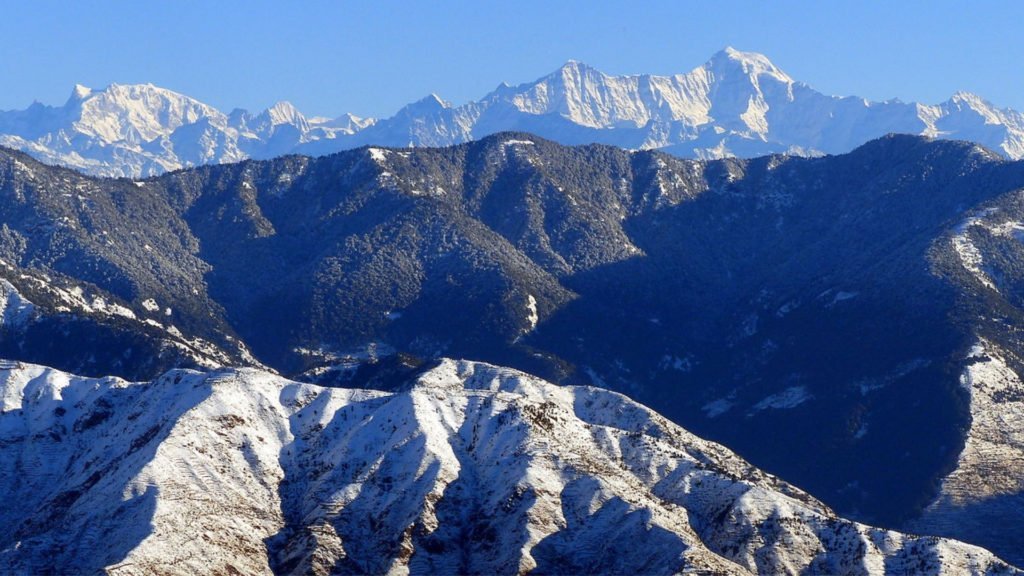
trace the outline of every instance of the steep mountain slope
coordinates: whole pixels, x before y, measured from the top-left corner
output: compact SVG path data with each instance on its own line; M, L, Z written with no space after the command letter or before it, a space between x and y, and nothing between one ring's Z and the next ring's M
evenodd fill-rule
M1024 113L996 107L979 96L961 92L936 105L829 96L791 78L763 55L726 48L689 73L666 76L642 75L610 76L574 60L539 80L515 86L503 84L479 100L455 107L433 94L405 107L386 120L364 119L347 114L336 119L307 118L285 101L257 115L238 109L227 115L184 95L150 85L112 85L98 92L78 85L62 108L35 104L23 111L0 112L0 145L25 151L46 162L78 168L95 175L140 177L184 167L296 153L321 155L364 145L393 146L442 146L461 143L503 131L526 131L566 144L603 143L631 149L660 149L688 158L750 157L781 152L803 155L844 152L891 132L976 141L1011 158L1024 158Z
M976 339L966 356L959 383L970 395L971 422L964 447L952 472L944 478L938 497L926 508L922 517L910 525L913 529L942 534L971 534L975 541L1006 542L1004 550L1018 562L1024 559L1020 545L1024 540L1024 529L1018 519L1024 512L1024 482L1019 471L1024 459L1024 387L1020 375L1024 369L1018 328L1024 318L1020 289L1024 274L1024 247L1021 243L1024 217L1024 194L1018 191L985 204L969 214L939 245L953 247L940 262L940 272L962 287L959 293L964 321L972 324Z
M1019 374L1023 248L1016 234L1024 167L976 145L905 136L890 136L838 157L695 161L601 146L570 148L517 132L444 149L359 149L322 158L290 157L181 171L140 182L94 179L39 164L22 154L0 151L0 232L4 278L40 310L56 317L53 333L80 316L27 291L22 274L126 308L152 329L158 347L173 326L184 342L203 341L214 348L200 361L191 353L146 368L117 364L100 340L75 342L74 356L44 353L17 332L0 331L4 355L88 374L147 378L172 365L262 363L284 375L322 383L392 388L426 360L445 355L514 366L561 384L597 384L627 393L701 435L727 444L756 465L792 480L846 515L890 527L921 519L944 494L967 492L985 482L985 468L963 464L974 441L993 442L979 415L1003 407L1009 424L1013 402L988 402L961 384L976 344L986 341ZM1019 541L1012 531L972 530L968 522L945 522L951 535L985 545L1018 563ZM20 318L20 299L11 298L10 316ZM1017 499L1010 484L998 494Z
M132 378L150 377L173 366L256 365L243 343L234 338L219 306L207 297L203 275L210 267L196 256L197 240L164 200L146 192L145 187L126 181L93 180L70 170L47 167L23 155L0 152L0 274L3 284L5 311L0 332L0 354L97 376L113 373Z
M843 520L807 494L757 470L719 445L703 441L623 396L597 389L556 386L521 373L478 363L444 360L396 393L335 389L295 383L253 370L198 373L173 370L151 383L133 384L114 379L89 380L30 364L0 365L0 494L3 498L0 564L17 572L89 573L105 568L112 574L183 573L402 573L406 571L458 573L670 573L692 571L723 573L1016 573L985 550L948 540L902 535Z

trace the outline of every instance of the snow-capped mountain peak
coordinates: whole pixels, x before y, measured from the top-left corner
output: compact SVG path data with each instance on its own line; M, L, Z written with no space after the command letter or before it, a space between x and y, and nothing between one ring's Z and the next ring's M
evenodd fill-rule
M71 94L69 98L69 102L77 102L83 100L92 94L92 89L80 84L76 84L73 89Z
M108 144L116 143L135 133L146 142L168 135L181 126L194 123L204 118L209 118L222 125L227 123L223 114L214 108L187 96L150 84L124 85L115 83L102 90L87 92L77 85L72 96L84 95L73 103L74 109L72 126L75 132L95 137Z
M577 79L583 76L590 75L595 75L604 76L604 74L595 68L579 60L571 59L566 61L558 70L551 74L552 77L559 76L565 79Z
M1000 110L992 104L977 94L965 91L958 91L952 96L948 102L949 107L959 110L965 110L972 111L980 115L984 118L986 124L1001 124L1001 120L999 117Z
M532 115L556 114L578 125L590 128L599 128L624 124L635 126L645 124L650 116L639 88L639 76L616 77L607 75L579 61L571 60L557 70L534 83L521 85L512 89L501 88L493 94L491 100L505 101L520 112Z
M792 83L793 79L774 64L763 54L752 52L742 52L731 47L727 47L717 53L703 66L706 70L716 73L725 73L732 70L739 70L745 75L752 77L768 76L784 83Z
M959 92L942 104L930 105L898 101L870 102L860 98L828 96L796 81L763 54L726 47L690 72L672 75L610 75L574 59L535 81L516 85L502 84L479 100L454 107L434 94L401 108L393 117L369 121L352 116L311 121L285 101L259 114L237 109L229 115L179 93L149 85L112 85L100 91L77 85L63 108L34 105L22 111L0 112L0 145L22 150L42 160L74 167L99 175L140 176L193 165L295 153L318 155L361 146L439 146L459 143L504 131L527 131L565 144L602 143L633 149L662 149L681 156L707 158L788 153L802 154L841 153L889 133L910 133L936 137L972 140L1012 158L1024 158L1024 114L997 107L974 94Z
M350 113L346 113L336 118L320 117L308 118L310 125L327 128L334 132L349 135L353 134L358 131L373 125L378 120L374 118L363 118Z
M415 114L419 113L426 114L430 114L442 110L452 108L452 104L443 99L435 93L432 93L404 107L400 113Z
M264 113L269 119L272 125L289 124L299 125L308 123L306 119L298 109L288 101L279 101L269 108Z

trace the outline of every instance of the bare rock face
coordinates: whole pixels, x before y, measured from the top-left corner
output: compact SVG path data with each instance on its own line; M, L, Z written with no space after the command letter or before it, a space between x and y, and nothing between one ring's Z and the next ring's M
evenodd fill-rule
M682 571L725 573L1013 573L1012 568L980 548L940 538L908 536L844 520L807 494L755 468L721 446L700 439L619 394L588 387L559 387L516 371L474 362L443 360L397 392L329 388L297 383L251 369L204 374L176 370L148 383L82 378L36 365L5 363L0 370L0 495L7 504L0 511L0 564L13 572L89 573L103 568L114 574L185 573L674 573Z

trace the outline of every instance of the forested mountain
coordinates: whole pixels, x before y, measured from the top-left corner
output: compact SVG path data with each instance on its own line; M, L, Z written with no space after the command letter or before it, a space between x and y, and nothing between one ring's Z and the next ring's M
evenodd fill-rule
M1024 443L1020 349L1024 212L1024 166L971 143L888 136L841 156L814 158L779 156L701 161L598 145L566 147L524 133L503 133L470 143L437 149L362 148L319 158L295 156L178 171L147 180L97 179L41 164L18 152L0 151L0 259L4 262L2 356L86 375L150 379L171 367L255 366L308 382L392 390L438 357L456 357L512 366L560 384L592 384L624 392L698 434L726 444L752 462L801 486L847 516L891 527L921 527L990 547L1011 561L1021 562L1019 459ZM978 511L1000 523L961 521Z

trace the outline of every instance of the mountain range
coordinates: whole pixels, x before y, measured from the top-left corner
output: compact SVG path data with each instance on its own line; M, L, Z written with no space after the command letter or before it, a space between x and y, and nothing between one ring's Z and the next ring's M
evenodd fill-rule
M633 151L602 145L568 147L526 133L502 133L443 149L366 147L317 158L299 156L198 167L141 180L96 178L38 162L24 153L0 148L0 356L85 376L151 380L175 368L247 367L320 386L401 391L443 357L505 365L562 385L595 385L627 394L702 437L726 444L752 464L795 483L843 515L861 522L969 541L1019 565L1024 522L1020 460L1024 450L1024 392L1019 327L1024 321L1024 165L976 144L903 135L874 140L845 155L820 157L770 156L754 159L684 160L659 151Z
M9 573L212 574L501 574L680 573L747 574L1019 574L986 550L946 539L905 535L844 520L806 493L755 468L720 445L704 441L621 395L595 388L557 386L519 372L479 363L443 359L391 392L323 387L292 382L258 370L170 371L151 382L131 383L114 378L88 379L32 364L0 362L0 522L0 565Z
M26 152L45 162L76 168L94 175L143 177L191 166L238 161L247 158L263 159L291 153L321 155L365 145L392 146L443 146L462 143L503 131L525 131L565 144L603 143L630 149L660 149L685 158L753 157L773 153L813 155L842 153L891 132L976 141L1012 159L1024 157L1024 114L998 108L976 95L960 92L941 104L931 105L825 95L790 77L763 55L726 48L689 73L667 76L641 75L611 76L574 60L541 79L516 86L502 84L479 100L454 107L434 94L406 106L388 119L366 119L347 114L336 119L308 118L285 101L257 114L235 109L227 114L185 95L151 85L112 85L99 91L76 85L68 101L60 108L36 103L24 110L0 112L0 145Z

